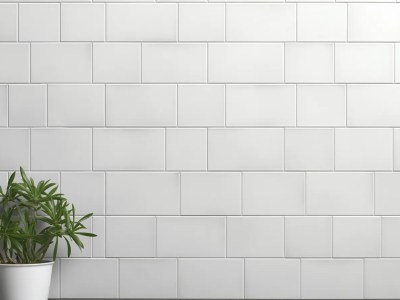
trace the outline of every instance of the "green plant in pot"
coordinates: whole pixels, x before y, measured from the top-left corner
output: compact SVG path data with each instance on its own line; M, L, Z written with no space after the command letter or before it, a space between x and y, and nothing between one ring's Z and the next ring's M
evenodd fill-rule
M15 182L16 172L12 173L5 188L0 188L0 300L47 300L51 279L52 268L57 255L60 240L66 241L68 258L71 254L71 244L76 244L79 249L85 248L79 236L95 237L94 234L87 232L83 222L92 216L91 213L77 219L75 212L75 207L68 202L64 195L58 192L58 185L49 181L41 181L36 184L32 178L28 178L24 170L20 168L22 182ZM45 261L48 252L52 252L52 259Z

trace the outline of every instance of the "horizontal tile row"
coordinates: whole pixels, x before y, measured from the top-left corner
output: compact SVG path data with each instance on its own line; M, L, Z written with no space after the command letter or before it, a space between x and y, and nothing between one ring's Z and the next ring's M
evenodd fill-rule
M221 173L189 173L117 172L109 172L105 174L101 172L62 172L61 176L54 172L27 172L36 181L49 179L59 184L63 193L76 204L78 213L83 215L92 212L97 216L110 215L118 216L133 215L288 215L390 215L400 215L400 173L306 173L291 172L287 173ZM7 181L7 172L0 172L0 185L4 186Z
M17 43L0 43L0 83L165 83L321 83L394 83L396 74L396 82L400 81L400 45L388 43L286 43L156 43L92 43Z
M0 85L0 127L112 127L233 127L389 127L396 127L400 126L400 85L242 85L178 85L100 85L44 85L40 84L22 85ZM195 140L195 130L190 133Z
M76 4L72 3L52 4L21 4L18 9L17 4L0 4L0 17L4 26L0 29L0 41L20 41L24 42L49 41L179 41L336 41L400 41L400 5L393 3L365 3L351 4L347 7L346 3L302 3L297 6L293 3L238 3L225 5L221 3L184 3L179 5L170 3L104 4Z
M84 238L87 245L83 251L74 246L72 257L221 257L271 257L304 258L332 257L336 258L391 257L400 257L400 239L397 233L397 229L400 224L400 217L359 216L355 217L344 216L288 216L284 217L278 216L269 217L263 216L197 216L161 217L143 216L137 217L119 216L111 216L103 217L97 216L87 222L86 226L90 232L93 232L99 236L93 240L93 245L89 238ZM67 257L67 247L63 241L59 256ZM53 251L49 251L50 257Z
M338 299L383 298L400 298L400 289L397 283L400 279L400 260L396 259L247 259L100 259L63 259L56 263L50 297L55 298L171 298L193 299L197 298L228 299L313 299L334 298Z
M400 158L398 149L400 145L400 129L358 129L343 128L329 129L291 129L269 128L235 129L172 129L154 128L130 129L126 128L104 129L81 128L77 129L8 129L0 129L0 139L5 143L0 149L0 170L12 170L22 167L36 171L43 170L72 170L76 171L93 170L162 170L260 171L264 170L273 171L374 171L391 171L400 169Z

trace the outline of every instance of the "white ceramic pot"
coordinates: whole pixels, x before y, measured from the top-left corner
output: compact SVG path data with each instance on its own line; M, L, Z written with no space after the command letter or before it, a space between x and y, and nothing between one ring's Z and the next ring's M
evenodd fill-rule
M54 262L45 262L37 264L0 264L0 300L47 300L48 298L51 280L52 270Z

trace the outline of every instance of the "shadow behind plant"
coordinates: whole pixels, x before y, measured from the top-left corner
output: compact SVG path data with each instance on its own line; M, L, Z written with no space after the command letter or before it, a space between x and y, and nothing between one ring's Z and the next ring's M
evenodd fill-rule
M14 183L16 172L11 174L5 191L0 186L0 264L31 264L40 263L44 258L50 246L54 243L53 254L53 260L56 259L60 238L66 241L68 258L71 254L71 243L75 244L82 250L84 246L79 236L95 237L96 235L85 231L86 227L81 223L90 217L94 214L88 214L78 219L75 217L75 207L69 203L63 194L58 193L58 185L49 181L41 181L36 184L32 178L28 178L22 167L20 171L22 179L22 183Z

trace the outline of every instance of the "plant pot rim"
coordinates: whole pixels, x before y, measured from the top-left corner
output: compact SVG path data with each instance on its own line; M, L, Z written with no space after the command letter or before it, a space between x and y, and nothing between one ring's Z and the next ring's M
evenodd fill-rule
M33 267L38 266L53 265L54 263L54 261L48 261L46 260L39 263L29 264L0 264L0 268L3 267L13 267L11 268L20 267Z

